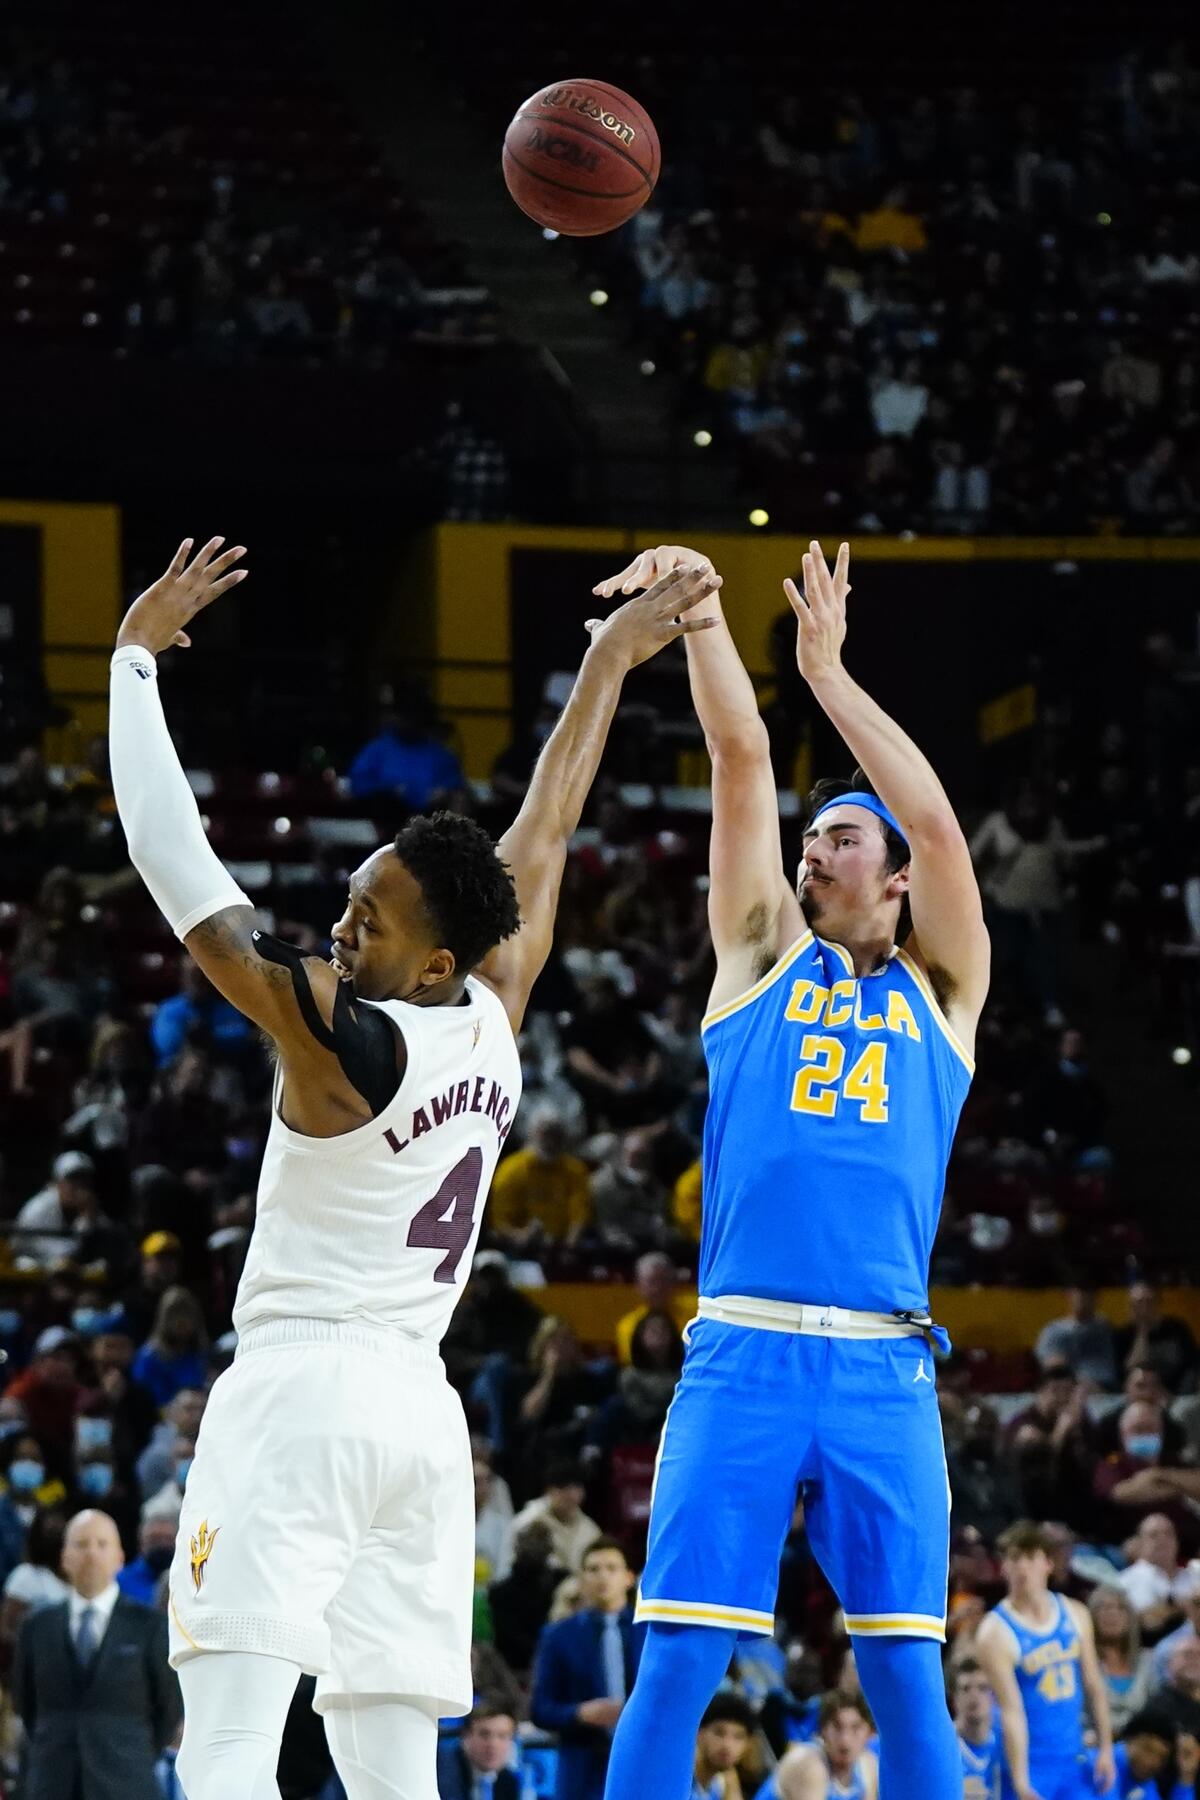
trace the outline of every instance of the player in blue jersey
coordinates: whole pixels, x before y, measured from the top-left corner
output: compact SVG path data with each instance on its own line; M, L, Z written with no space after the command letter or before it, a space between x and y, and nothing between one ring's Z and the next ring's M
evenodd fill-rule
M1177 1780L1167 1789L1162 1782L1176 1754L1176 1729L1170 1715L1159 1712L1150 1705L1128 1721L1114 1750L1116 1780L1112 1800L1158 1800L1167 1791L1171 1800L1195 1800L1195 1762L1183 1767L1182 1759L1187 1753L1183 1750L1175 1772Z
M851 1690L835 1690L824 1695L820 1704L818 1730L815 1741L790 1748L766 1783L759 1790L754 1800L879 1800L879 1773L877 1757L868 1745L875 1726L863 1696Z
M948 1559L948 1489L930 1344L948 1342L928 1315L928 1271L953 1133L971 1079L973 1038L988 986L989 945L969 849L930 762L843 668L849 552L843 544L833 573L815 542L803 560L803 589L784 583L797 623L798 668L866 777L822 786L807 812L798 880L784 871L776 787L752 684L723 623L687 640L692 694L714 766L709 917L718 965L702 1036L711 1080L704 1149L699 1314L661 1444L638 1616L649 1623L639 1678L616 1733L606 1792L611 1800L685 1800L695 1726L741 1631L771 1632L781 1549L801 1486L809 1540L843 1605L863 1688L880 1730L882 1788L888 1800L961 1800L961 1762L941 1675ZM661 546L596 591L642 588L661 570L704 560L679 546Z
M1083 1605L1049 1590L1053 1561L1051 1541L1038 1525L1020 1521L998 1539L1008 1594L983 1621L976 1636L976 1652L999 1702L1005 1759L1004 1792L1007 1800L1075 1800L1110 1792L1116 1779L1107 1692L1097 1658L1091 1616ZM1097 1749L1089 1764L1084 1747L1085 1699L1097 1737Z
M965 1658L954 1671L951 1700L962 1766L963 1783L962 1790L963 1800L1000 1800L1001 1770L1003 1757L1000 1728L994 1694L986 1674L979 1663Z

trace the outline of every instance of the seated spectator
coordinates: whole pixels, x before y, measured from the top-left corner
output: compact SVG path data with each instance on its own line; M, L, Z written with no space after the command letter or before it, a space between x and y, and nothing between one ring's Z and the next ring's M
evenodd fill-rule
M577 1572L581 1569L585 1550L600 1533L600 1527L581 1509L586 1487L581 1473L574 1464L558 1463L548 1470L543 1493L532 1500L516 1515L512 1526L513 1544L527 1526L537 1520L549 1527L553 1557L562 1571Z
M1104 1131L1109 1109L1107 1097L1091 1068L1084 1036L1078 1029L1069 1027L1061 1033L1054 1062L1029 1097L1029 1123L1045 1143L1053 1143L1055 1154L1072 1167L1108 1167L1112 1156L1104 1146ZM1095 1321L1094 1305L1085 1322ZM1111 1377L1101 1385L1111 1387L1117 1384Z
M562 1581L562 1567L554 1557L552 1531L544 1518L536 1517L513 1535L510 1573L490 1586L489 1599L497 1649L514 1672L523 1676L531 1667L537 1642L547 1618L556 1589Z
M1200 1544L1200 1523L1189 1501L1200 1500L1200 1470L1166 1466L1162 1458L1164 1414L1161 1409L1140 1401L1124 1408L1119 1420L1120 1450L1097 1465L1094 1480L1095 1496L1108 1507L1109 1532L1113 1541L1122 1541L1149 1514L1159 1510L1173 1522L1181 1542L1189 1548Z
M1164 1460L1171 1465L1184 1461L1185 1431L1168 1410L1170 1397L1157 1366L1135 1362L1122 1380L1123 1405L1114 1406L1101 1420L1095 1431L1096 1449L1101 1454L1113 1454L1120 1450L1119 1424L1124 1405L1141 1402L1161 1410L1163 1414Z
M508 1261L501 1251L477 1252L463 1297L456 1308L441 1349L451 1380L458 1386L477 1376L490 1358L502 1358L505 1363L522 1362L544 1313L511 1283ZM502 1441L490 1424L488 1434L494 1444Z
M57 1507L37 1513L24 1532L24 1556L9 1573L3 1584L3 1599L0 1603L0 1653L10 1656L21 1621L34 1607L55 1603L65 1597L68 1590L59 1573L63 1537L66 1520L65 1512Z
M147 1234L141 1245L141 1260L136 1283L123 1294L121 1305L125 1320L136 1341L142 1341L150 1333L164 1293L180 1283L182 1271L182 1246L180 1240L173 1232L157 1230Z
M51 1326L42 1331L36 1341L30 1365L9 1384L5 1391L4 1400L18 1403L31 1433L45 1440L47 1448L61 1461L71 1454L74 1441L74 1421L82 1391L78 1378L78 1339L62 1326Z
M1187 1392L1193 1384L1197 1369L1197 1345L1191 1329L1181 1318L1161 1315L1159 1293L1149 1282L1138 1280L1129 1288L1130 1323L1116 1331L1116 1351L1119 1371L1128 1372L1134 1365L1149 1364L1158 1369L1170 1393Z
M519 1776L513 1769L516 1721L511 1715L484 1700L475 1706L463 1723L459 1742L439 1745L437 1767L437 1789L439 1800L524 1800L524 1790Z
M1114 1758L1117 1774L1116 1794L1121 1797L1155 1793L1175 1759L1178 1736L1173 1718L1148 1706L1126 1722L1119 1741L1114 1747ZM1174 1789L1175 1794L1190 1796L1194 1791L1196 1769L1193 1765L1189 1779L1184 1779L1182 1766L1174 1771L1180 1778Z
M422 812L445 802L464 788L465 780L460 762L439 736L435 712L427 696L413 690L398 697L396 704L381 713L379 731L353 758L348 776L351 793L358 799L386 798L398 801L414 812Z
M214 988L198 964L185 953L180 959L180 991L157 1005L151 1021L150 1035L159 1068L163 1068L172 1063L195 1032L199 1031L216 1050L239 1051L252 1042L254 1026Z
M27 1531L39 1516L60 1509L67 1500L67 1486L48 1466L47 1448L37 1434L28 1429L13 1434L0 1445L0 1494L8 1497Z
M634 1627L629 1595L633 1579L623 1549L616 1540L595 1535L582 1559L580 1586L583 1604L577 1614L547 1627L538 1646L529 1713L534 1724L558 1735L560 1747L557 1794L567 1800L598 1800L602 1794L613 1730L635 1681L644 1629Z
M954 1430L946 1428L946 1455L952 1495L952 1522L954 1529L974 1527L990 1542L1021 1510L1022 1497L1019 1483L1007 1457L1003 1456L999 1420L993 1408L985 1402L973 1399L963 1405Z
M117 1575L118 1586L126 1596L148 1606L154 1606L159 1581L171 1564L179 1525L178 1512L151 1503L142 1509L137 1541L138 1555L134 1561L126 1564Z
M165 1407L182 1388L205 1388L207 1373L208 1340L201 1306L189 1288L177 1286L165 1291L161 1298L152 1333L138 1352L131 1371L132 1377L148 1391L160 1407Z
M1078 1380L1100 1389L1110 1390L1118 1386L1113 1328L1108 1321L1096 1313L1096 1290L1093 1286L1077 1283L1067 1288L1068 1315L1047 1323L1038 1336L1035 1352L1040 1364L1051 1362L1068 1364Z
M135 1349L132 1338L123 1330L107 1329L97 1333L87 1345L89 1368L85 1368L85 1387L78 1400L77 1440L82 1444L85 1424L92 1433L92 1447L109 1444L120 1467L131 1466L139 1447L145 1443L156 1422L158 1413L151 1395L130 1376Z
M621 1443L657 1443L683 1365L684 1347L681 1334L669 1312L654 1309L643 1316L633 1332L630 1348L630 1365L620 1370L617 1394L601 1408L589 1430L589 1440L607 1447Z
M1024 1510L1036 1517L1057 1517L1077 1522L1085 1516L1094 1458L1083 1390L1067 1364L1049 1363L1043 1368L1031 1404L1008 1421L1005 1440L1014 1458L1024 1498Z
M1171 1646L1166 1658L1167 1677L1164 1685L1152 1695L1150 1704L1169 1717L1178 1731L1192 1738L1200 1738L1200 1640L1184 1639Z
M580 981L583 1004L565 1033L566 1057L571 1079L587 1105L594 1126L604 1123L616 1129L651 1122L663 1111L662 1058L634 1003L622 997L610 975L592 974Z
M1200 1643L1200 1567L1192 1563L1187 1571L1188 1579L1182 1586L1181 1601L1185 1617L1184 1622L1155 1646L1153 1652L1156 1680L1164 1683L1168 1678L1170 1656L1180 1644Z
M615 1159L595 1172L591 1182L591 1205L594 1228L601 1242L609 1247L642 1249L660 1244L668 1229L668 1190L655 1173L654 1151L655 1133L647 1127L624 1132Z
M785 1663L783 1688L774 1690L764 1698L759 1723L775 1757L781 1759L791 1744L809 1742L816 1736L823 1683L821 1659L817 1651L800 1640L794 1640L788 1647Z
M567 1152L567 1135L557 1111L548 1105L536 1108L529 1121L527 1145L501 1161L492 1180L487 1221L491 1230L514 1248L536 1247L541 1242L573 1244L589 1224L591 1214L586 1163Z
M102 1212L97 1188L95 1166L90 1157L72 1149L61 1154L53 1164L52 1183L28 1200L18 1213L13 1236L14 1256L48 1267L67 1259L83 1265L104 1263L115 1277L121 1278L129 1251L128 1237L122 1228Z
M156 1077L151 1101L140 1115L134 1135L134 1155L139 1164L154 1164L181 1176L194 1169L214 1174L227 1164L226 1142L230 1123L230 1110L213 1096L213 1065L206 1050L190 1042Z
M1152 1512L1142 1519L1134 1539L1135 1559L1118 1575L1118 1582L1137 1614L1140 1630L1153 1644L1180 1621L1183 1598L1191 1591L1190 1572L1181 1565L1178 1535L1172 1520L1160 1512Z
M545 1316L530 1346L528 1386L519 1403L517 1433L525 1447L523 1462L536 1464L550 1451L560 1460L579 1449L589 1419L611 1393L611 1365L588 1364L572 1326L552 1315Z
M696 1743L691 1800L743 1800L743 1790L738 1768L750 1745L757 1727L757 1718L753 1707L736 1693L718 1693L709 1704L702 1717Z
M675 1268L670 1258L662 1252L654 1251L639 1257L634 1272L638 1298L638 1304L619 1318L614 1333L618 1361L626 1366L630 1363L633 1334L641 1321L651 1310L668 1312L682 1332L695 1316L694 1296L678 1291Z
M786 1752L769 1782L759 1792L758 1800L824 1800L825 1794L857 1792L866 1800L878 1794L878 1758L867 1746L875 1731L874 1721L859 1687L840 1686L824 1695L818 1713L818 1735L812 1743L795 1745Z
M1118 1735L1130 1718L1144 1706L1155 1684L1154 1661L1151 1651L1142 1647L1137 1614L1126 1592L1112 1583L1104 1582L1095 1588L1088 1602L1093 1624L1098 1661L1106 1690L1114 1735Z
M477 1569L485 1583L500 1580L509 1574L512 1541L511 1528L514 1512L511 1494L507 1482L493 1471L487 1455L476 1449L473 1459L475 1506L475 1553Z
M1066 1524L1057 1520L1043 1521L1040 1528L1044 1544L1051 1559L1050 1586L1052 1590L1068 1598L1086 1603L1094 1583L1076 1572L1074 1559L1079 1548L1079 1541L1075 1532Z

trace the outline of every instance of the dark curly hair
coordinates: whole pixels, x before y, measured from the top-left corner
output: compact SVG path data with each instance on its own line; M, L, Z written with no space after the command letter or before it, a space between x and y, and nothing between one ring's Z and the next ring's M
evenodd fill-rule
M440 945L452 952L458 972L468 973L499 943L515 934L522 923L512 877L490 837L473 821L446 810L413 818L395 835L394 852L420 886L429 919Z
M803 831L807 831L815 815L833 799L842 794L861 792L879 796L861 767L857 767L848 781L834 777L821 779L808 791L803 808ZM906 866L911 860L911 849L906 839L883 819L878 822L884 839L886 868L889 875ZM908 895L904 894L897 929L897 941L902 943L911 930L911 913Z

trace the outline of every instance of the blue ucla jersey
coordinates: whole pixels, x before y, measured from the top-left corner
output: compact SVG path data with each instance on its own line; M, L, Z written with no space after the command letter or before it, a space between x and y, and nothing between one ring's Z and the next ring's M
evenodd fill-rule
M1019 1655L1014 1669L1027 1720L1032 1778L1035 1789L1039 1786L1032 1772L1036 1765L1054 1765L1079 1757L1083 1747L1084 1719L1084 1696L1080 1672L1080 1633L1066 1603L1060 1595L1051 1595L1055 1608L1054 1619L1044 1631L1035 1631L1003 1602L994 1609L1013 1635Z
M703 1296L740 1295L886 1312L927 1307L928 1267L941 1207L946 1165L974 1066L941 1012L924 972L901 950L878 971L856 979L849 953L807 931L754 988L706 1016L702 1029L710 1082L703 1160L703 1211L699 1287Z
M999 1800L1003 1759L1002 1739L999 1723L994 1721L988 1737L982 1745L971 1744L960 1735L958 1739L963 1773L963 1800Z
M868 1775L875 1761L874 1756L869 1753L859 1758L855 1764L849 1780L844 1783L835 1779L830 1772L828 1790L830 1800L865 1800L877 1790L877 1782L869 1782ZM778 1782L778 1771L775 1771L754 1796L754 1800L781 1800L781 1792ZM828 1765L822 1748L818 1746L818 1752Z

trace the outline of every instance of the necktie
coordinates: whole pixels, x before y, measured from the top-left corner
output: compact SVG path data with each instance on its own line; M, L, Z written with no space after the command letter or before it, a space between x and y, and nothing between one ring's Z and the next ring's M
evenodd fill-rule
M81 1666L86 1669L94 1658L98 1645L97 1618L96 1609L89 1605L83 1609L76 1632L76 1654Z
M604 1616L602 1638L602 1657L606 1697L621 1700L626 1699L624 1656L619 1615L608 1614Z
M496 1776L493 1772L479 1773L476 1779L474 1800L492 1800L495 1788Z

